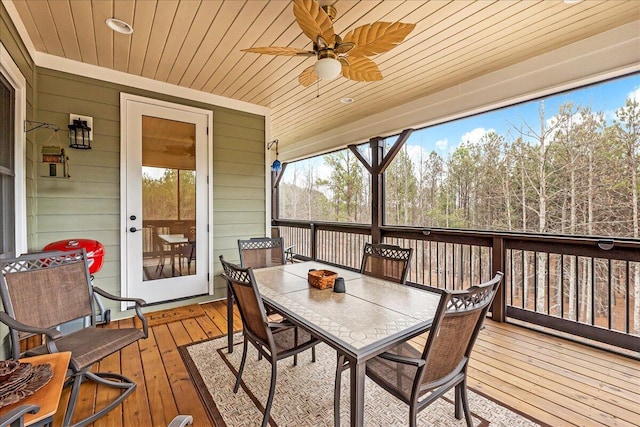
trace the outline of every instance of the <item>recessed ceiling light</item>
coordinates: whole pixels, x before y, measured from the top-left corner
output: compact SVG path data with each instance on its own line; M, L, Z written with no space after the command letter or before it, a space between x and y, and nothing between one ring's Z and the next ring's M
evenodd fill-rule
M583 0L564 0L562 1L566 4L574 4L579 3Z
M119 19L115 18L109 18L105 20L106 25L114 31L124 34L133 34L133 29L131 25Z
M340 99L340 102L344 104L350 104L354 102L354 98L349 97L345 97Z

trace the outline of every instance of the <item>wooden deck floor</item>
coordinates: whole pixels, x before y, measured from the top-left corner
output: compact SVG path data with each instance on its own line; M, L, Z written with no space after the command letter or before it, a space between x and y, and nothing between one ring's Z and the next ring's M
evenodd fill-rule
M640 362L631 359L511 325L501 324L488 320L475 347L469 372L469 386L525 414L551 426L640 426ZM191 414L194 418L194 426L208 426L210 423L176 347L226 333L226 307L223 301L202 305L205 315L150 327L150 337L106 359L98 369L120 372L136 381L138 388L120 407L96 422L94 426L121 426L130 427L165 426L178 414ZM87 383L83 387L78 405L79 416L91 410L109 396L103 391L97 393L93 384ZM61 403L53 426L61 426L65 403ZM131 320L110 323L109 328L129 325ZM241 327L238 317L234 321L234 328Z

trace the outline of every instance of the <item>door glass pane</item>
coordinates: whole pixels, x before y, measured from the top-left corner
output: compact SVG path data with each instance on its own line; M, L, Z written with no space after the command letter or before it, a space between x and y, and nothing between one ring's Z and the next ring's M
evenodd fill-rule
M145 281L195 274L196 234L195 208L196 204L195 183L196 170L195 147L195 124L179 122L155 117L143 116L142 123L142 197L143 229L143 277Z

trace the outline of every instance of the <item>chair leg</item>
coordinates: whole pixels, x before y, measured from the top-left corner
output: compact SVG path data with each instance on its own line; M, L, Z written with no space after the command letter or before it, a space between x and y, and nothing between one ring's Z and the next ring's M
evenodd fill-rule
M71 425L71 419L73 415L77 401L78 396L83 377L82 373L76 373L72 384L72 388L66 412L65 413L63 424L65 426Z
M294 344L297 348L298 342L298 330L297 326L294 330ZM293 357L294 362L293 365L296 366L297 366L297 353L295 353Z
M416 404L414 404L418 402L414 402L414 403L410 405L409 412L409 426L412 427L417 427L417 411Z
M128 378L116 373L95 373L87 371L81 371L77 376L73 383L73 387L67 411L63 422L63 426L68 427L83 427L93 423L119 405L135 390L136 384ZM105 406L90 416L72 425L71 420L76 403L80 386L85 380L90 380L100 385L121 389L120 395L111 401Z
M460 420L462 418L461 397L461 393L460 384L457 384L454 389L454 415L456 419Z
M312 362L315 363L316 361L316 348L315 344L312 348Z
M277 375L277 361L272 359L272 370L270 388L263 419L262 423L262 427L267 427L268 422L275 392L275 388Z
M245 334L245 338L243 342L243 353L235 385L234 386L234 393L237 393L239 386L241 382L241 378L245 365L248 348L248 341Z
M466 378L455 388L459 388L460 405L456 405L456 410L458 410L458 406L461 406L463 410L466 422L468 427L472 427L473 423L468 403L468 396L466 384ZM456 417L459 419L461 418Z
M340 405L341 383L341 375L344 368L344 355L338 353L336 369L335 383L334 388L334 427L340 427Z

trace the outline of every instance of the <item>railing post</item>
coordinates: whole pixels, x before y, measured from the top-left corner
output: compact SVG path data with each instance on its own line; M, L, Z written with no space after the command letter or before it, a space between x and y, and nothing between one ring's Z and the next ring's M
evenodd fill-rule
M317 260L317 229L315 224L314 223L310 223L310 231L311 243L310 241L311 249L311 259L315 261Z
M380 168L384 155L384 140L380 138L372 138L370 142L372 159L371 188L371 239L372 243L377 244L382 242L381 228L383 224L384 216L384 187L383 174Z
M507 276L505 271L506 265L506 259L504 245L504 239L500 237L494 237L492 247L492 277L499 271L503 272L504 274L503 280L493 302L492 309L492 318L494 321L503 322L506 320L506 280Z

